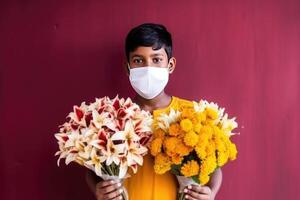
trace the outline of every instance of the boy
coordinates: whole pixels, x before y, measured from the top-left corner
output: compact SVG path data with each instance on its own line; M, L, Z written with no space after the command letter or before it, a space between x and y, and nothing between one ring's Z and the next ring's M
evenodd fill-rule
M130 82L137 94L134 100L142 109L147 110L153 113L172 107L191 102L186 100L171 96L165 93L164 89L167 84L169 76L174 70L176 65L176 60L172 55L172 41L171 36L164 26L157 24L153 24L147 23L134 28L128 33L125 46L127 61L127 70ZM88 184L98 200L111 199L109 200L122 199L121 195L124 186L128 192L130 200L140 199L145 200L175 200L178 186L175 178L170 172L163 175L158 175L154 173L153 166L153 160L150 155L145 155L143 166L139 168L137 174L127 179L123 183L119 180L101 181L95 176L93 172L88 172L86 178ZM210 182L205 186L199 186L193 185L184 190L186 199L199 200L214 200L222 181L222 174L220 168L212 174Z

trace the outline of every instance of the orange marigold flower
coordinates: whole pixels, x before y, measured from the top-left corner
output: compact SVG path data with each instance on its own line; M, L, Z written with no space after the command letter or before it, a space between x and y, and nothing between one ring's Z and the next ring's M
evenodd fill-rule
M151 150L151 155L155 156L159 153L161 152L162 145L163 141L162 138L155 138L151 143L150 152Z
M199 164L194 160L190 160L181 167L181 172L183 176L188 177L194 176L198 174L199 172Z
M163 174L171 169L171 162L170 158L166 155L161 153L159 154L155 157L154 167L154 171L158 174Z
M173 164L177 165L181 164L181 163L183 159L183 157L177 154L175 154L175 155L171 157L172 161Z
M177 123L172 123L169 128L169 135L174 136L176 136L180 134L181 130L181 128L179 124Z
M186 146L182 141L180 142L176 145L175 152L180 155L183 156L187 156L193 149L193 148Z
M165 134L165 132L161 129L160 128L155 130L154 129L153 136L155 138L164 138Z
M199 141L199 137L198 134L197 134L193 131L189 131L189 132L185 134L184 141L184 143L188 146L194 147L198 142Z

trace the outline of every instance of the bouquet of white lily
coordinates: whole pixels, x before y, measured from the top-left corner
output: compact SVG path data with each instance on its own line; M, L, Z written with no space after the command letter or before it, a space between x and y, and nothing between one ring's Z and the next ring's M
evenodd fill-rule
M86 105L84 101L80 106L74 106L74 111L69 114L67 118L67 122L60 126L59 133L54 134L58 141L59 151L54 155L59 155L58 164L62 158L65 158L65 164L67 165L71 162L75 162L92 170L100 177L105 180L118 178L121 179L129 177L128 168L131 168L136 174L138 165L143 165L143 157L147 152L147 146L151 136L151 131L152 117L150 113L140 109L138 105L132 102L130 98L124 99L117 96L113 99L106 97L98 99L93 103Z

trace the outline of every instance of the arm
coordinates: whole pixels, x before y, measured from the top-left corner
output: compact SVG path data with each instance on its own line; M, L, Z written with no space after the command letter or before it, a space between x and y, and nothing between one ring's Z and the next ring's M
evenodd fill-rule
M211 190L213 195L213 197L215 197L220 188L222 181L222 172L220 168L218 168L212 175L210 180L208 184L208 186Z
M101 181L101 179L94 175L94 174L91 170L87 170L86 173L86 174L85 178L88 186L94 195L96 191L96 187L97 183Z

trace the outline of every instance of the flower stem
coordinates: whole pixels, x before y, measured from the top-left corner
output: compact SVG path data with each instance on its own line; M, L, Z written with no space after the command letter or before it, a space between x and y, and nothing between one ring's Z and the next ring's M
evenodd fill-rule
M178 200L184 200L186 198L184 196L186 195L182 192L183 193L178 193Z

